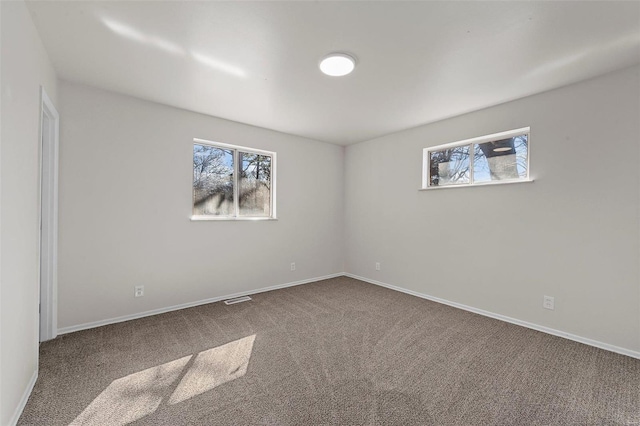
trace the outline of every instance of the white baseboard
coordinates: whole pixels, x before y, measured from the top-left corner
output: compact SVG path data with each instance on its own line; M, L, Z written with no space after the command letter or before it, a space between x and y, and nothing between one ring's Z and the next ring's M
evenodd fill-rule
M640 352L616 346L562 331L513 318L447 300L413 291L371 279L359 276L349 273L344 273L345 276L401 292L471 312L528 328L588 345L634 358L640 359Z
M24 391L19 403L15 410L13 415L9 421L8 426L15 426L23 412L29 398L32 392L36 382L38 375L38 370L36 369L33 374L27 386Z
M74 332L145 317L220 301L232 298L275 290L309 283L341 276L345 276L429 300L488 317L503 321L574 341L634 358L640 359L640 352L616 346L573 334L502 315L414 291L350 273L336 273L328 275L252 290L172 306L114 318L71 326L58 329L58 335ZM29 395L35 381L35 377L29 389Z
M197 306L216 302L237 297L265 292L314 282L346 275L343 272L338 273L277 285L220 296L192 302L147 311L118 317L65 327L58 329L58 335L94 328L102 326L131 320L160 314L168 312Z

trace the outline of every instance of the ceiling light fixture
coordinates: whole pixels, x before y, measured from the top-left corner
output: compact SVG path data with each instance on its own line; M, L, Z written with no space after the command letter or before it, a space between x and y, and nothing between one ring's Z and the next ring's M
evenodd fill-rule
M509 151L513 148L509 147L498 147L493 149L494 152L504 152Z
M319 66L321 71L325 74L331 76L344 76L351 73L354 70L356 61L354 57L343 53L332 53L328 55L321 61Z

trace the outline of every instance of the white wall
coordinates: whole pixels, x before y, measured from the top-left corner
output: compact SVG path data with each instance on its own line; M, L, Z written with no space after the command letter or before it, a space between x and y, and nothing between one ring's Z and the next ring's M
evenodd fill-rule
M635 351L640 351L639 214L640 68L634 67L595 79L348 147L346 151L346 271L363 277ZM422 148L527 126L531 126L531 172L535 183L421 191ZM556 311L542 309L542 295L555 296ZM381 271L374 271L374 262L381 262Z
M0 268L1 312L0 316L1 342L0 381L1 385L0 424L6 425L13 421L23 397L37 368L38 356L39 240L39 177L40 85L44 86L55 104L57 98L56 77L24 2L2 2L0 4L1 12L1 99L2 119L0 159L0 249L2 254Z
M60 86L61 140L60 144L59 229L59 328L65 328L205 299L342 272L344 148L194 113L80 85L63 82ZM277 152L277 221L190 221L192 196L192 143L194 137ZM133 298L135 285L145 285L145 297ZM290 271L290 262L296 262L296 272Z

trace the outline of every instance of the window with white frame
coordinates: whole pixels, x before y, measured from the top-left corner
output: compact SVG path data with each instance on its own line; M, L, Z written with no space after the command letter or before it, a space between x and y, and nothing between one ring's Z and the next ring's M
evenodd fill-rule
M529 162L530 128L519 129L427 148L423 152L423 189L442 187L529 181Z
M276 153L245 147L194 139L193 152L193 219L275 219L275 167Z

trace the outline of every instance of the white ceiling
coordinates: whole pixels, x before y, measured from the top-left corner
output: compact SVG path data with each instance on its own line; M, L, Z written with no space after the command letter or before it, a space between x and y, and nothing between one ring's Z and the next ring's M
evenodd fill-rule
M338 144L349 144L511 100L640 63L640 2L226 2L96 2L45 1L27 3L59 77L206 114ZM331 51L351 52L359 59L355 72L347 77L329 77L319 73L318 61Z

